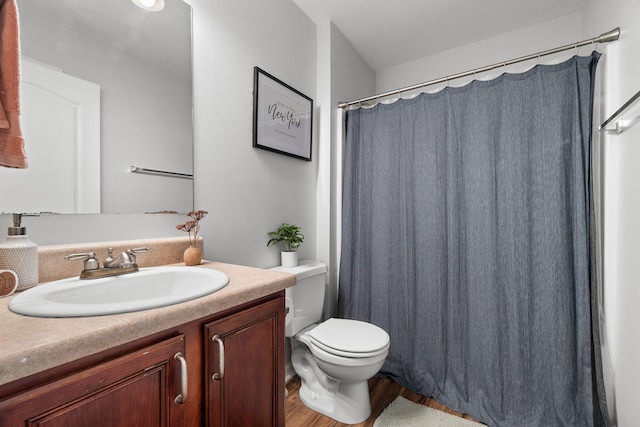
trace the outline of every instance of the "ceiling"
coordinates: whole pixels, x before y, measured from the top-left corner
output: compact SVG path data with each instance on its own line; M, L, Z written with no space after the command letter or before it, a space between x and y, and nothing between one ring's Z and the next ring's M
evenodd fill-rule
M330 19L372 68L376 71L507 32L580 11L586 0L293 0L303 12L316 22Z
M166 0L164 9L160 12L148 12L137 7L129 0L17 0L20 16L24 14L34 14L54 22L60 29L64 28L83 34L87 37L116 49L165 68L185 78L191 78L191 26L184 23L191 23L191 7L182 1L174 0ZM53 38L63 40L60 35L52 34ZM21 31L30 30L22 26Z
M292 0L298 7L315 22L330 19L372 68L376 71L527 26L581 10L586 0ZM142 41L148 39L154 40L135 53L150 59L157 57L165 64L172 63L169 59L186 56L185 64L190 64L190 51L184 49L191 36L189 28L178 30L170 24L176 21L175 14L186 15L185 19L190 20L190 7L181 7L182 1L167 0L166 10L162 13L148 13L132 6L130 0L89 1L85 0L18 0L19 7L53 19L58 18L67 25L83 31L99 40L106 39L106 33L115 34L116 43L122 48L133 49L132 38ZM114 7L115 4L129 7L126 12ZM181 41L178 47L171 48L177 39ZM187 68L180 73L191 73Z

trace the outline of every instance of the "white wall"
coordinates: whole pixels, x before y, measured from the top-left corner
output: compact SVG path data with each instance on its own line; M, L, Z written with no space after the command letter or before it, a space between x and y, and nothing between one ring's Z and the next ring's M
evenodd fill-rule
M318 218L318 243L317 258L329 265L328 285L325 297L325 317L337 316L336 310L338 283L338 274L340 250L341 219L342 127L342 111L337 108L337 103L371 95L375 88L375 73L363 59L339 30L328 20L318 23L318 79L319 138L321 147L318 156L320 167L317 188Z
M610 392L609 403L618 427L629 427L638 425L638 405L640 393L640 342L637 338L640 315L638 308L640 301L640 253L637 243L640 239L640 228L638 220L640 216L640 176L638 166L640 159L640 126L636 125L621 134L609 133L602 135L606 158L605 211L605 318L606 334L611 365L606 373ZM617 27L621 28L620 41L607 45L598 70L605 74L602 118L608 117L640 89L640 20L640 2L633 0L587 0L583 13L583 33L596 35Z
M316 100L316 27L290 0L255 1L251 0L220 1L192 0L194 22L195 142L195 207L210 211L202 223L202 233L206 239L205 258L254 266L267 267L280 265L279 249L275 247L266 248L267 234L284 222L300 225L306 238L299 251L301 258L315 258L317 241L316 222L316 181L318 174L318 115L314 115L314 126L312 163L252 147L253 81L253 67L257 66Z

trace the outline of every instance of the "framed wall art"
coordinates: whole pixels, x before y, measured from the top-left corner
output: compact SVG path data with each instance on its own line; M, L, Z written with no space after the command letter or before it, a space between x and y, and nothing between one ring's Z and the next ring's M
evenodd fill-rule
M313 100L297 90L259 68L254 66L254 107L253 130L253 147L259 148L304 160L311 161L312 144L312 132Z

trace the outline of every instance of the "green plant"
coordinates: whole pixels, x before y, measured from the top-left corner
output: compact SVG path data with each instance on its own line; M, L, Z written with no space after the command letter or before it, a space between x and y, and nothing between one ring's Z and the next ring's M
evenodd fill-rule
M304 235L300 233L301 227L284 223L275 231L269 232L268 234L273 237L267 242L267 247L281 242L286 251L296 251L304 239Z

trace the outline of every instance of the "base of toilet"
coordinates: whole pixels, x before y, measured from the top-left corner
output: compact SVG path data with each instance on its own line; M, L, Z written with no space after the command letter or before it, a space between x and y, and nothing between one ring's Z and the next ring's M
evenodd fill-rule
M290 358L294 369L300 378L301 384L299 391L300 400L309 408L344 424L357 424L367 419L371 413L371 409L368 382L369 376L362 377L362 379L338 380L328 375L318 366L318 362L306 345L295 339L291 342L293 350Z
M315 392L302 381L299 392L300 400L309 408L344 424L357 424L366 420L370 416L371 411L368 381L352 383L338 383L336 393L329 393L322 395Z

